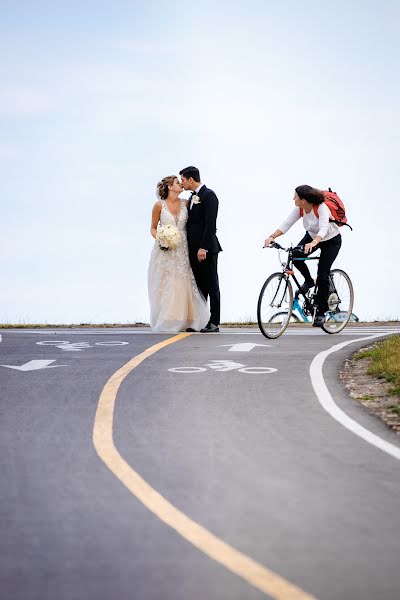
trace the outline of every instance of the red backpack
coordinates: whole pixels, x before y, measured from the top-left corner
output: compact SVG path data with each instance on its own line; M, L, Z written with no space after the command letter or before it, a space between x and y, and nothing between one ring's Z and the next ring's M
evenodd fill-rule
M328 191L323 191L324 196L325 198L324 203L328 206L333 218L329 221L336 223L340 227L347 225L352 231L352 227L347 223L347 220L344 203L343 202L338 195L329 188L328 187ZM318 206L313 204L313 209L316 216L318 217ZM303 209L300 208L300 216L302 217L304 213Z

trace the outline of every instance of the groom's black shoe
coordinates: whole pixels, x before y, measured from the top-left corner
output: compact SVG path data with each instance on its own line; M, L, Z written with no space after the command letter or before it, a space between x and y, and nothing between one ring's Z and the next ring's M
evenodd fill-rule
M211 323L208 323L205 328L201 329L200 332L202 333L219 332L219 326L215 325Z
M186 332L196 332L196 330L190 327L186 329Z

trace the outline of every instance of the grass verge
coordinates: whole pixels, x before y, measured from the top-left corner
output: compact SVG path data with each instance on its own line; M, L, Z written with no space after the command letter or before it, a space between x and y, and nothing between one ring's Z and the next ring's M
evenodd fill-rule
M368 349L359 351L354 357L358 359L367 358L371 360L368 370L368 374L385 380L390 383L389 394L400 398L400 335L395 335L385 340L377 343Z
M139 322L127 323L66 323L62 324L44 323L28 323L24 322L14 323L5 322L0 324L0 329L13 329L56 328L112 328L118 328L151 327L148 323ZM258 328L258 323L251 320L242 320L244 321L226 322L222 322L220 327L239 328ZM400 321L360 321L353 323L348 323L347 327L367 327L374 323L378 323L381 325L398 325ZM312 325L308 322L297 322L295 323L290 323L288 327L304 327L306 328Z

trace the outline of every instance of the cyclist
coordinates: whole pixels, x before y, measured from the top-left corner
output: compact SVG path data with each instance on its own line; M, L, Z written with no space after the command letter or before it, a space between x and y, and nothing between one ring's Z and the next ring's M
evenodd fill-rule
M303 214L303 223L306 233L293 252L294 258L303 258L319 249L321 250L316 283L318 289L317 294L317 302L318 306L313 326L322 328L325 314L328 310L329 282L329 275L331 267L339 252L342 241L338 225L331 221L332 215L328 207L324 202L324 195L321 191L308 185L300 185L295 190L294 198L295 207L275 232L266 239L264 245L266 247L270 246L276 238L286 233ZM307 265L304 261L295 261L294 264L303 276L305 280L300 289L304 294L315 285Z

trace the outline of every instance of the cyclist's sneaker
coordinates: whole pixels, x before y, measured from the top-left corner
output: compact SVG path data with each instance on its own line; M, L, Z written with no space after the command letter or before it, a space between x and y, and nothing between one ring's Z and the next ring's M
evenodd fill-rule
M313 323L313 327L322 327L325 321L325 317L322 315L316 315Z
M303 282L303 284L297 289L295 293L295 297L298 298L300 293L303 293L304 295L315 285L314 283L310 284L306 283L308 282Z

